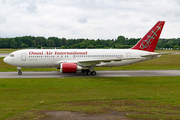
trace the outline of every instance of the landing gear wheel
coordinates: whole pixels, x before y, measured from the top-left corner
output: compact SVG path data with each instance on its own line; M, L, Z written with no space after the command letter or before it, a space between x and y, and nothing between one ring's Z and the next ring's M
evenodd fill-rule
M18 75L22 75L22 72L20 71L19 70Z
M87 71L85 70L80 71L83 73L84 73Z
M92 74L90 73L92 72L88 71L85 73L90 76Z
M21 68L19 67L17 67L18 71L18 75L22 75Z
M96 71L92 71L91 74L91 75L95 76L96 75Z

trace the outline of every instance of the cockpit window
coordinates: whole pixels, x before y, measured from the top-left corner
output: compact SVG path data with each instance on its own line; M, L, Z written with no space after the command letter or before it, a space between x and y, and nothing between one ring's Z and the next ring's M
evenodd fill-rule
M10 57L14 57L14 54L10 54Z

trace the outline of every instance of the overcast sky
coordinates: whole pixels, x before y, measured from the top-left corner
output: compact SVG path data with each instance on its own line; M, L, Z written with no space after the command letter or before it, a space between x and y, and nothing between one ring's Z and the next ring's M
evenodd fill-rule
M118 37L116 36L122 35L128 38L140 38L144 36L154 24L158 21L166 21L163 31L160 38L180 38L180 0L0 0L0 38L23 36L29 35L37 37L38 36L50 37L55 36L60 38L64 37L69 39L71 38L108 39L113 39Z

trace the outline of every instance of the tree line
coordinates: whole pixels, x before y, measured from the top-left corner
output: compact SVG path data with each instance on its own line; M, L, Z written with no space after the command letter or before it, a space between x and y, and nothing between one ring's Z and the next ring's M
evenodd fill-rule
M25 36L22 37L8 38L0 38L0 48L10 48L14 49L29 48L42 48L40 47L47 48L55 48L55 46L58 50L59 48L64 49L72 49L79 48L77 49L90 48L88 49L95 48L130 48L136 44L141 38L126 38L123 36L119 36L115 39L109 39L105 40L101 39L93 40L95 39L86 39L82 38L78 39L70 39L54 37L50 37L46 39L45 37L44 37ZM156 50L157 49L168 48L176 49L180 49L180 38L173 38L171 39L159 39Z

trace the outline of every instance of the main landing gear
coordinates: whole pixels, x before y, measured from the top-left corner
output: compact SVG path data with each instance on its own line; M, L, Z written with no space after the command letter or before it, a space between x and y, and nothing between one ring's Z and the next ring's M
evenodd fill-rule
M96 71L94 71L86 70L86 75L90 75L88 76L92 75L95 76L96 75Z
M96 75L96 71L93 71L94 68L92 67L88 67L90 68L84 71L86 74L87 75L91 76L90 75L96 76L94 75Z
M18 75L22 75L21 67L17 67L18 71Z

